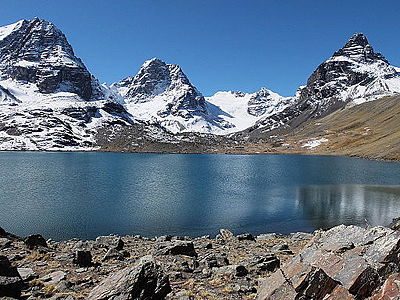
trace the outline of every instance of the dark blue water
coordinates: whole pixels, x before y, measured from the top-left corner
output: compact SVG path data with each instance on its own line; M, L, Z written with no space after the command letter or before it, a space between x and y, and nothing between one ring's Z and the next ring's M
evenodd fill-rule
M307 231L333 226L341 223L363 225L386 225L395 217L400 216L400 188L395 186L400 184L400 164L343 157L280 155L187 155L153 154L85 153L56 153L2 152L0 156L0 226L11 232L21 235L40 233L48 238L63 239L74 237L89 238L110 233L152 236L166 234L200 236L206 234L216 234L219 228L227 228L236 233L249 232L255 233Z

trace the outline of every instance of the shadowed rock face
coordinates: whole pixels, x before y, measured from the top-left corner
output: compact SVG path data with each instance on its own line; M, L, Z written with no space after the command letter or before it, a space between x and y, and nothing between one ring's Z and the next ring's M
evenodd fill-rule
M318 233L306 248L298 255L264 282L260 290L258 299L315 299L365 299L379 293L383 294L387 289L384 284L385 280L389 276L397 273L400 269L400 233L384 227L376 227L369 229L342 225L323 232ZM386 282L386 286L393 286L393 277L391 282Z
M19 297L21 293L21 289L23 288L23 283L21 278L16 268L12 267L7 257L1 255L0 258L0 298L5 297Z
M32 20L23 20L10 26L15 26L11 32L0 41L0 77L13 79L32 83L36 84L40 92L48 94L61 91L75 93L84 99L88 100L95 96L101 96L100 87L95 79L86 68L80 59L75 56L72 47L68 42L64 34L50 22L36 18Z

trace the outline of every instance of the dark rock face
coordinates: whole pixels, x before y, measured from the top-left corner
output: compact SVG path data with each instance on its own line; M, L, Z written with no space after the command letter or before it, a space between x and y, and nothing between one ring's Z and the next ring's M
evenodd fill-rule
M177 241L166 242L160 244L156 253L160 255L184 255L188 256L197 257L197 254L195 250L193 242L187 241L181 241L177 240Z
M90 251L86 250L77 250L75 253L75 257L73 261L76 264L82 267L88 267L92 265L93 264L92 259L92 255Z
M159 59L155 58L144 63L136 76L127 78L113 85L121 91L125 90L122 94L128 103L141 103L151 101L157 96L163 97L166 102L166 107L157 113L161 116L166 116L170 114L187 118L197 114L207 114L207 109L204 97L201 94L191 83L178 65L167 64Z
M0 297L13 297L17 298L20 296L23 286L23 282L16 268L11 266L10 262L6 256L0 256Z
M24 242L29 249L34 249L39 246L42 247L48 247L47 244L46 240L39 234L35 234L29 236L24 239Z
M376 294L379 289L388 277L400 270L400 233L384 227L377 227L368 229L352 226L341 225L325 232L319 232L308 246L300 254L296 256L287 264L277 271L263 283L259 293L259 299L366 299Z
M87 298L89 300L123 300L136 299L149 300L164 299L171 290L168 277L163 272L152 256L145 256L138 261L134 266L126 268L105 279L96 287L92 291Z
M50 22L36 18L31 20L23 20L17 23L13 30L10 34L0 41L0 71L3 77L11 78L20 81L28 82L36 84L41 93L53 93L59 91L75 93L84 99L88 100L95 96L101 96L100 87L95 79L86 68L80 59L75 56L72 47L68 42L64 34Z

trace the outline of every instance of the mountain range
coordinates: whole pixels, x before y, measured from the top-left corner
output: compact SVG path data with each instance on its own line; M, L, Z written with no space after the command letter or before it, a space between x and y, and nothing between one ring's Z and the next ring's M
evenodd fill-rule
M110 85L101 84L76 55L64 34L53 23L36 18L0 27L0 150L88 150L133 151L167 151L173 147L174 151L216 151L229 148L242 149L248 143L276 143L282 134L292 133L310 123L338 112L388 96L400 95L400 69L391 65L382 54L375 52L363 33L355 34L329 58L318 66L308 79L306 85L299 87L294 97L284 97L266 88L252 93L237 91L221 91L210 97L206 97L192 84L179 65L167 63L157 58L150 59L143 64L137 73ZM302 147L308 149L314 149L327 140L321 137L314 147ZM278 143L283 145L282 138Z

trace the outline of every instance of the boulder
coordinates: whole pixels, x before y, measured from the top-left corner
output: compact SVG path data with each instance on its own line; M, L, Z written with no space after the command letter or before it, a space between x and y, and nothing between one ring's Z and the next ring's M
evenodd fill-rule
M88 267L92 265L92 255L90 251L84 250L77 250L75 253L75 258L74 256L73 263L74 263L81 267Z
M151 255L149 255L141 258L135 265L126 268L112 275L105 279L91 291L86 300L120 300L141 299L145 300L152 299L164 299L167 294L171 291L169 280L160 267Z
M39 234L33 234L35 235L30 235L25 238L24 241L24 242L28 248L32 250L39 246L48 248L46 240Z
M209 268L220 267L224 266L229 265L229 261L226 255L216 254L212 254L214 255L207 256L202 262Z
M220 233L217 237L217 239L221 239L227 241L228 241L234 238L234 234L230 231L226 229L220 229Z
M252 267L262 272L273 272L280 267L280 261L278 257L273 253L272 253L261 256L257 256L251 259L245 261L244 264L247 266Z
M1 227L0 228L0 237L7 237L8 233Z
M110 235L108 236L100 236L96 238L96 244L100 247L110 249L110 248L114 248L119 251L123 249L124 245L124 243L120 236L114 235Z
M0 236L0 250L5 249L10 247L12 243L8 238L1 238Z
M251 241L255 241L255 239L253 235L249 233L243 233L245 234L241 234L236 236L239 241L245 241L243 240Z
M260 289L258 299L324 299L354 298L359 299L365 299L372 296L376 290L380 287L387 277L400 269L400 232L383 227L376 227L368 229L354 226L341 225L324 232L317 232L306 248L280 269L265 280Z
M18 268L12 267L7 257L1 255L0 258L0 297L12 297L19 298L19 297L24 286L22 279L17 270Z
M176 240L171 242L161 243L158 247L156 254L161 255L184 255L193 257L197 257L197 254L195 250L193 242Z

